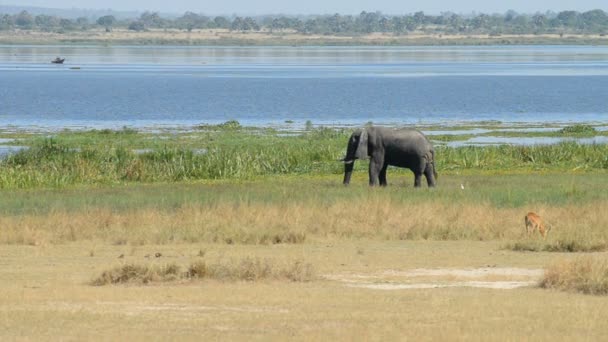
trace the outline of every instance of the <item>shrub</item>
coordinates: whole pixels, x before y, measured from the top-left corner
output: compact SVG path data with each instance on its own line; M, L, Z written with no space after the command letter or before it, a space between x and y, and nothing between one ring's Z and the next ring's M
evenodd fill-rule
M599 295L608 295L608 262L605 258L593 257L586 257L573 260L563 261L552 265L547 268L544 276L539 285L542 288L579 292L586 294Z
M104 271L98 277L91 281L91 285L97 286L117 284L147 284L155 282L163 282L187 279L213 279L225 281L257 281L267 279L281 279L296 282L306 282L314 279L315 273L311 264L298 261L284 265L279 265L267 259L253 258L247 257L237 261L231 260L208 263L203 260L196 261L189 266L185 272L181 272L181 268L177 264L157 265L143 265L127 264Z

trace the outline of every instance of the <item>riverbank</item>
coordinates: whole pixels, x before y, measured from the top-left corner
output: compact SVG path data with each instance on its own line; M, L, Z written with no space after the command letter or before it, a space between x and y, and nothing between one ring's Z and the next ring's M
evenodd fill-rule
M114 29L111 33L104 30L92 30L80 32L67 32L63 33L22 30L0 31L0 44L33 45L71 44L80 45L178 45L245 46L349 46L364 45L376 46L477 45L608 45L608 36L602 35L553 34L495 35L460 35L415 33L404 35L397 35L389 33L373 33L365 35L349 36L302 34L288 31L278 32L263 31L255 32L239 32L222 29L194 30L190 32L176 29L155 29L138 32L124 29Z

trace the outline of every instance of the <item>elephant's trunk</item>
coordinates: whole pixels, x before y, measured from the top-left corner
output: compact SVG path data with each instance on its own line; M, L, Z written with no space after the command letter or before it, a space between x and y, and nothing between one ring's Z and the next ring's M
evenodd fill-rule
M354 159L353 161L347 162L345 162L345 170L343 184L345 185L347 185L351 182L350 181L352 175L354 164Z

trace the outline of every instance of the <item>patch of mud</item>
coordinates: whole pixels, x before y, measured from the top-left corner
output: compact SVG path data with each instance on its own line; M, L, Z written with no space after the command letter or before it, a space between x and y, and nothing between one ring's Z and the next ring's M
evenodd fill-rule
M340 282L349 287L384 290L426 289L456 287L467 287L497 289L513 289L523 287L532 286L537 283L544 271L541 269L505 268L483 267L485 268L475 268L455 269L451 268L439 269L415 269L402 271L394 270L387 270L371 274L337 274L325 275L326 279Z

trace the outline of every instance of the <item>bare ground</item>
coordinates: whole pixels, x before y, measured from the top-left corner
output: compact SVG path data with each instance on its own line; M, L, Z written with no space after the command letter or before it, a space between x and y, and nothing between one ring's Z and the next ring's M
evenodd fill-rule
M382 290L419 289L454 287L466 287L500 289L513 289L537 284L544 271L540 269L533 269L506 267L500 268L485 267L481 268L442 268L430 269L422 268L403 271L393 270L388 270L370 274L334 274L326 275L325 278L343 283L347 286L352 287Z
M608 336L604 318L608 315L608 298L541 289L530 285L503 291L506 283L535 282L544 266L557 259L576 257L570 253L525 253L502 250L497 242L370 241L364 240L330 240L293 245L259 246L255 245L179 244L152 246L94 244L90 241L59 245L19 246L0 245L0 340L172 340L220 339L225 340L443 340L447 339L522 340L605 340ZM269 281L250 282L236 281L180 281L147 285L123 285L91 286L88 281L110 267L121 264L176 263L185 265L200 259L200 250L206 250L205 258L214 259L257 257L278 260L303 259L313 264L321 277L311 282ZM159 258L146 257L157 252L163 253Z

